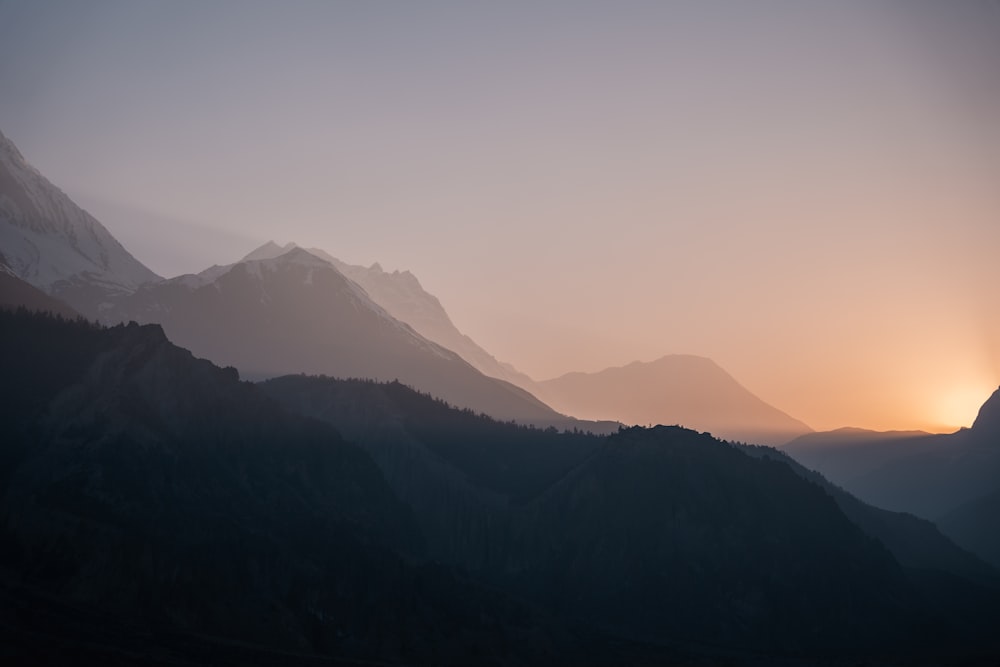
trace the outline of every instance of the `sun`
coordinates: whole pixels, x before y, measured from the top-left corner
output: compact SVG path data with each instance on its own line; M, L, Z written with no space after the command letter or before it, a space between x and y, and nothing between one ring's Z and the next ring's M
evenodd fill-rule
M991 388L988 382L981 386L977 383L952 387L943 393L936 399L932 417L933 421L942 426L952 428L971 426L975 419L981 406L991 394Z

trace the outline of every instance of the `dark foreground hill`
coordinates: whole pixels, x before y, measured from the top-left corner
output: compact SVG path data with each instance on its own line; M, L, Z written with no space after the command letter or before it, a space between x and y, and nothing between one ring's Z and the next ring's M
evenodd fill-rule
M0 404L0 584L5 609L19 611L2 615L3 634L14 636L4 653L9 661L31 663L35 649L96 644L96 656L145 656L163 641L171 651L190 643L225 657L234 644L247 654L235 664L253 664L258 648L295 655L321 654L391 661L473 663L481 653L530 655L546 642L534 639L531 615L502 596L467 584L446 568L418 564L423 547L411 513L392 493L372 460L326 425L287 413L229 369L218 368L169 343L158 327L130 325L108 329L19 312L0 312L0 361L4 371Z
M951 573L923 577L900 565L890 551L851 521L825 491L780 461L750 457L738 448L680 428L630 429L609 438L520 427L456 410L397 385L292 377L255 386L169 343L158 327L131 325L108 329L21 312L0 312L0 362L5 373L0 398L0 627L5 664L48 662L106 664L316 664L324 656L339 664L715 664L787 662L986 658L997 655L984 628L996 628L997 594ZM332 426L289 409L335 418L358 447L344 440Z
M967 592L984 590L972 581L993 583L997 574L978 559L956 547L927 522L866 506L773 450L735 447L681 428L630 429L610 438L526 429L457 410L399 385L292 376L264 382L261 387L289 408L328 421L370 451L393 488L414 508L431 554L505 588L515 590L563 616L648 641L694 642L769 651L866 651L878 646L905 650L985 632L979 616L985 607L963 595L944 612L924 589L929 571Z

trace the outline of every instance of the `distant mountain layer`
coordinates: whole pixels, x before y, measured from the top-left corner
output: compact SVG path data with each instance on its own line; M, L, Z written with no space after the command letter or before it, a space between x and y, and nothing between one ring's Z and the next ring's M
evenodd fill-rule
M86 316L106 322L126 321L161 322L172 336L200 354L223 364L236 365L247 374L261 376L298 372L327 373L349 377L398 378L453 402L503 418L535 423L567 425L573 423L518 387L484 376L456 354L424 338L371 300L365 291L326 262L300 250L295 254L303 266L291 283L287 276L293 261L280 262L270 245L258 250L253 260L226 267L213 267L199 275L163 281L134 258L94 219L26 162L11 141L0 135L0 263L13 274L63 301ZM412 299L438 309L433 313L457 334L438 302L422 290L414 278L399 275L385 284L406 287L397 302ZM313 273L330 291L326 293L312 285ZM29 298L22 288L17 299Z
M499 418L543 425L570 426L574 423L523 390L501 380L486 377L454 353L426 339L378 306L362 288L342 275L332 264L298 247L275 258L246 260L227 267L214 267L196 276L185 276L144 286L134 293L112 299L100 315L104 322L158 322L173 341L221 365L232 365L249 377L261 378L292 373L304 373L400 381L440 397L457 406L470 408Z
M573 373L547 382L537 382L508 364L500 362L456 328L438 299L424 290L415 276L407 271L386 272L376 263L369 267L350 265L317 248L309 248L308 252L331 262L340 272L363 288L373 301L426 338L456 353L485 375L506 380L538 397L561 412L582 418L640 424L676 423L711 432L725 438L772 444L780 444L810 430L806 425L759 400L739 385L713 362L703 358L674 355L649 364L636 363L622 369L610 369L598 374ZM243 261L276 258L298 247L293 242L284 245L268 242L247 255Z
M90 310L100 302L104 294L130 291L139 285L159 278L125 250L103 225L78 206L27 162L11 141L0 133L0 261L8 266L16 276L82 310Z
M949 434L936 435L904 432L885 433L843 430L805 436L789 443L781 449L801 463L820 472L867 502L896 511L907 511L934 520L963 504L991 492L1000 484L1000 389L982 407L972 428Z
M781 447L782 451L809 468L819 471L838 484L844 484L894 460L933 444L932 434L921 431L893 431L881 432L856 428L842 428L831 431L810 433L792 440Z
M1000 491L1000 389L983 404L972 428L949 434L882 433L845 430L809 435L789 443L782 450L806 466L818 470L834 482L866 502L891 510L908 512L938 522L944 532L958 543L989 562L1000 565L1000 556L994 537L1000 528L995 510Z
M466 335L457 329L437 297L425 291L416 277L408 271L385 272L378 263L368 267L347 264L319 248L307 248L309 252L330 262L344 275L362 287L372 299L395 318L409 325L422 336L456 353L485 375L505 380L530 392L534 391L533 381L526 375L517 371L513 366L500 362ZM271 259L298 247L293 243L280 246L271 241L247 255L244 259Z
M688 355L670 355L649 363L639 362L594 373L570 373L554 379L537 383L539 397L557 410L589 419L613 419L630 424L676 424L697 430L708 431L721 438L760 444L781 444L812 430L808 426L757 398L710 359Z

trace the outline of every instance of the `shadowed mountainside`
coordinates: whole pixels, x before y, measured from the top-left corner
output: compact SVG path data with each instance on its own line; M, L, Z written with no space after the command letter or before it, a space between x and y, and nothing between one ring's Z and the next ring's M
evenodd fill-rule
M1000 481L998 481L997 490L967 502L950 511L938 520L941 530L958 544L980 556L995 566L1000 568Z

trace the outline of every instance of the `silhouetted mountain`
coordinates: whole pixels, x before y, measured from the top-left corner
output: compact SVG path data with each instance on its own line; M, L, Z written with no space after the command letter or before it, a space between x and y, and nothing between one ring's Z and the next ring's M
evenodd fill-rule
M362 287L375 302L395 318L409 325L422 336L456 353L482 373L488 376L505 380L530 392L534 392L533 380L510 365L500 362L456 328L437 297L425 291L416 277L408 271L385 272L378 263L368 267L347 264L319 248L307 248L309 252L332 263L342 274ZM293 242L280 246L271 241L250 253L243 260L276 258L297 247Z
M555 609L631 636L683 638L708 644L791 650L847 651L900 642L919 621L908 609L905 576L886 550L851 523L820 488L794 474L785 464L749 457L732 446L678 427L657 427L650 430L634 428L609 438L585 463L565 477L525 513L519 558L506 564L508 577Z
M574 423L523 390L501 380L485 377L453 352L427 340L372 301L363 289L343 276L328 262L298 248L272 259L250 260L144 286L134 293L115 299L101 314L104 322L130 321L160 323L171 340L216 363L235 366L245 375L256 378L302 372L391 380L396 379L446 399L452 403L498 417L530 423L568 425Z
M959 604L954 618L946 620L914 585L892 557L872 540L884 541L908 568L936 569L964 580L993 582L996 572L946 540L930 523L866 506L772 449L732 446L680 428L632 429L610 438L524 428L459 411L401 385L291 376L262 382L261 388L288 408L331 423L371 453L397 494L413 507L431 558L463 567L496 586L516 590L560 615L602 627L605 631L651 641L707 642L714 645L779 648L828 646L833 651L915 640L911 624L938 623L934 638L963 633L964 615L981 613L981 607Z
M457 410L400 385L294 377L253 386L167 342L160 327L131 325L109 329L22 312L0 312L0 362L6 373L0 393L0 595L0 636L10 633L4 650L16 658L77 644L93 664L174 658L177 664L312 664L315 654L406 664L665 664L759 655L808 660L828 655L949 656L996 652L985 630L996 628L999 597L958 577L927 579L900 568L889 552L854 525L826 492L779 461L750 457L741 449L681 428L630 429L608 438L515 426ZM350 426L379 465L321 421L291 414L260 389L289 405ZM404 504L392 489L412 483L411 498L438 493L440 498ZM445 564L420 564L424 554L446 554L471 576ZM56 662L74 660L67 648Z
M364 447L380 467L396 494L413 508L423 531L431 558L475 570L487 567L497 556L494 551L510 528L508 508L536 497L597 449L601 439L584 433L563 433L526 427L451 408L448 404L399 384L300 376L287 376L262 382L260 387L290 410L331 423L346 437Z
M27 162L11 141L0 133L0 261L8 266L16 276L64 301L85 314L92 314L107 295L129 292L139 285L159 278L124 249L102 224L78 206Z
M17 277L4 265L0 263L0 309L10 309L24 308L31 311L47 312L69 318L81 317L78 313L61 301L52 297Z
M764 444L780 444L811 430L808 426L764 402L749 392L709 358L687 355L669 355L652 362L635 362L623 367L608 368L597 373L570 373L554 379L537 383L539 397L557 410L586 419L608 419L630 424L675 424L712 433L723 439Z
M14 618L2 613L2 635L14 624L14 641L4 644L5 664L17 664L96 625L102 630L83 639L82 655L104 644L124 665L163 642L184 654L186 644L206 643L211 665L245 652L234 664L254 664L260 656L254 646L290 652L285 659L317 653L391 661L473 664L485 656L528 656L548 642L535 631L531 612L496 593L468 584L444 567L412 564L423 548L410 510L398 501L369 457L321 422L290 415L229 369L218 368L169 343L158 326L127 325L105 330L81 321L67 322L33 314L0 312L0 364L5 369L0 399L0 594L4 609L19 609Z
M840 431L805 437L782 448L801 463L822 473L832 481L868 503L891 510L904 511L935 520L960 506L997 490L1000 477L1000 430L997 426L1000 409L1000 389L982 407L974 426L951 434L929 435L847 433L848 439L839 439Z
M884 432L848 427L831 431L811 433L799 437L781 446L781 450L808 468L819 471L838 484L844 484L893 461L933 444L928 438L931 434L921 431L888 431Z
M1000 444L1000 389L997 389L981 407L973 424L971 430L978 438L985 439L992 438Z

